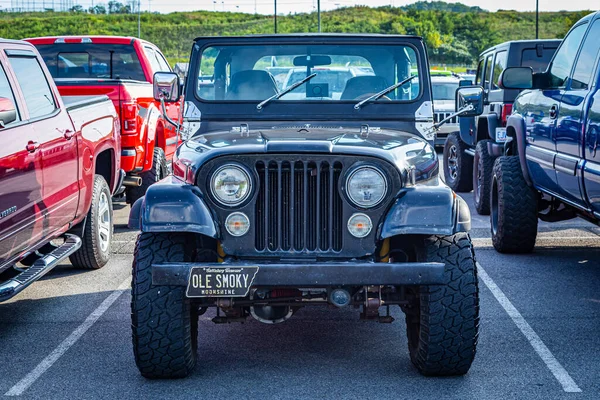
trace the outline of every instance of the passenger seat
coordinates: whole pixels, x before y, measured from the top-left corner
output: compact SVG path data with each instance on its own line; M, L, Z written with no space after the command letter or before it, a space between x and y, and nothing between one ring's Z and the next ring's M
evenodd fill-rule
M263 100L272 96L278 93L277 86L274 78L269 72L262 70L246 70L233 74L226 96L226 100L245 100L249 101L256 100Z

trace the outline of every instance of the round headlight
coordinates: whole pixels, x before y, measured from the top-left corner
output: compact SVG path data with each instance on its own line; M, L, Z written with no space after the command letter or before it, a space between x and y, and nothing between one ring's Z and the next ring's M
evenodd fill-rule
M351 201L357 206L367 208L374 207L382 201L387 192L387 182L382 172L375 168L366 166L358 168L352 172L347 181L346 187L347 193Z
M248 198L251 192L251 181L249 176L244 169L236 165L231 164L220 167L214 174L211 179L211 191L216 200L225 205L230 206L238 205Z

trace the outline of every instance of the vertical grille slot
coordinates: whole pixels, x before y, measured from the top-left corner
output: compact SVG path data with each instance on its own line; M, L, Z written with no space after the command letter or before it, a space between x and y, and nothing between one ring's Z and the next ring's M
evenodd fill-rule
M342 172L342 162L314 161L280 161L267 160L256 162L255 167L259 178L255 220L255 248L259 251L282 252L317 252L340 251L342 247L343 224L342 219L343 210L341 197L338 190L338 185Z

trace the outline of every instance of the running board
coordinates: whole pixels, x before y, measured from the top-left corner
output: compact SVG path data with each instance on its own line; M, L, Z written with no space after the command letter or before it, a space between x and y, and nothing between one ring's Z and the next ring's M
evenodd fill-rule
M46 274L62 261L80 248L82 243L79 237L65 233L65 242L55 249L41 258L35 261L33 265L11 279L4 283L0 284L0 303L13 297L34 282L42 277Z

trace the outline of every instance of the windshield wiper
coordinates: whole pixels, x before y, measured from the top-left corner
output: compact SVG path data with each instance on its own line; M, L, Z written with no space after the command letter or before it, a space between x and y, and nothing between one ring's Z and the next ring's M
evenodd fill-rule
M383 96L402 86L417 77L414 75L408 78L407 78L402 81L387 88L361 101L354 106L354 110L360 110L362 106L366 104L377 100Z
M305 78L289 87L281 92L274 95L264 100L260 103L256 107L259 111L263 109L266 104L275 99L279 99L285 95L286 94L292 91L313 78L318 74L314 73Z

